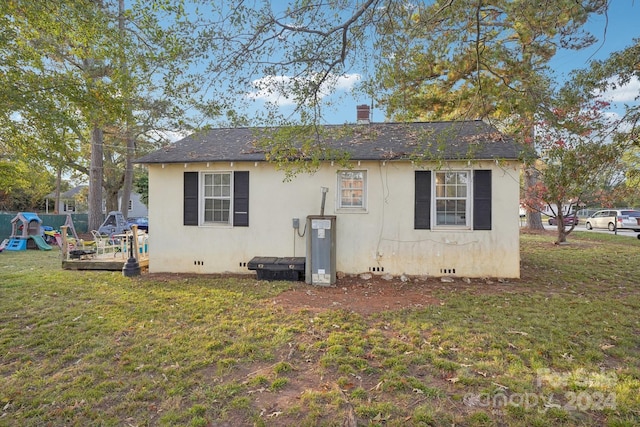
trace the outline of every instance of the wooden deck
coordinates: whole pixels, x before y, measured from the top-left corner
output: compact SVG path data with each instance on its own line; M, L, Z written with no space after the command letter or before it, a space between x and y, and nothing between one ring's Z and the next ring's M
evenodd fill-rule
M66 237L66 226L61 227L62 241L62 268L68 270L99 270L122 271L130 256L125 242L133 241L133 251L141 269L148 268L149 262L149 258L146 233L138 234L137 226L133 225L132 232L122 236L121 244L117 245L108 245L104 244L100 245L96 240L90 245L77 247L70 244ZM129 235L138 236L138 238L128 239Z
M85 257L82 259L64 259L62 262L62 268L68 270L98 270L121 271L128 259L118 254L107 254L103 255L91 257ZM138 262L141 269L148 268L149 262L148 256L139 256Z

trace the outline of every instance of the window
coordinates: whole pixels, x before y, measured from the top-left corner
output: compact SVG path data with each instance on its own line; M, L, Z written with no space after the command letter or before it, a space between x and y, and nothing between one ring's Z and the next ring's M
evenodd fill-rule
M75 200L71 199L69 200L65 200L64 202L63 211L66 212L75 212Z
M338 203L338 209L366 209L366 171L340 171L338 174L338 186L339 190Z
M452 228L462 228L478 230L491 230L492 224L492 183L490 170L477 170L473 171L415 171L415 180L414 229L430 229L435 227Z
M235 172L208 172L204 173L184 172L184 214L183 221L184 225L219 224L226 224L236 226L249 226L249 171L237 171Z
M468 214L469 172L464 171L435 172L435 210L436 226L468 226L467 218Z
M204 182L203 194L204 206L204 222L222 223L229 224L231 201L231 173L207 173L203 174Z

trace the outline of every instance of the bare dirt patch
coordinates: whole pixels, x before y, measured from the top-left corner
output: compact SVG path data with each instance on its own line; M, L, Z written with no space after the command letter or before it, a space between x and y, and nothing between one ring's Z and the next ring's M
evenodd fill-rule
M320 286L314 286L303 283L296 283L291 290L286 291L273 298L273 303L291 311L307 310L320 312L331 309L342 309L365 315L381 312L424 307L432 305L437 305L441 302L438 296L451 292L492 293L513 289L514 283L489 279L483 280L475 280L455 278L450 282L444 282L438 278L414 278L404 281L396 277L386 280L379 276L374 276L370 279L363 279L358 276L347 276L337 280L336 285L328 287Z
M364 315L396 310L413 309L440 304L443 297L450 293L490 294L507 292L522 291L521 282L529 272L523 269L523 276L521 280L486 278L482 279L423 277L412 277L403 281L400 277L385 278L379 274L367 279L357 275L346 275L338 278L334 286L316 286L301 282L291 282L291 288L270 299L273 304L291 312L297 312L306 310L318 313L328 310L345 310ZM205 275L181 274L146 273L143 277L159 282L166 282L179 278L186 279L190 277L201 278ZM215 278L230 277L249 280L255 279L254 275L222 274L220 275L206 275Z

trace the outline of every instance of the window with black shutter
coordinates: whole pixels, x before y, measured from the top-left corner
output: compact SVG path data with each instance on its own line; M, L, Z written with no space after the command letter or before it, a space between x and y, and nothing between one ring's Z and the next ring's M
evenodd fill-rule
M468 183L471 172L467 171L442 171L436 172L436 183L432 182L433 173L429 171L415 171L415 190L414 229L431 229L431 221L432 211L436 216L434 222L436 227L448 228L463 227L476 230L492 230L492 185L491 170L474 170L473 175L473 186ZM435 198L433 192L434 186L436 191ZM472 209L468 208L473 200Z
M201 223L214 223L245 227L249 225L249 171L239 171L237 172L212 172L203 173L201 180L199 172L184 172L184 225L197 225ZM199 213L199 209L204 210Z

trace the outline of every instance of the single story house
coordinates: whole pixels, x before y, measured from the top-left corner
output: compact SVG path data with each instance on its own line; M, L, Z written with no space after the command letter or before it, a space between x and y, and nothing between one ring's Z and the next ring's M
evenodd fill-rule
M86 204L79 201L83 198L83 193L88 191L88 185L80 185L60 193L60 195L57 210L60 214L71 213L82 213L87 211ZM45 195L45 200L46 206L45 213L48 213L56 211L55 203L56 197L55 191Z
M80 185L61 193L58 206L58 211L60 214L73 213L87 213L86 199L88 190L88 185ZM131 192L128 207L128 217L146 217L148 213L148 209L141 199L141 195L135 192ZM45 212L48 213L55 211L55 191L45 196L46 206ZM119 195L118 203L120 211L122 209L122 196ZM103 199L103 213L106 214L106 201Z
M271 161L260 142L272 137L274 128L237 128L213 129L192 135L140 158L135 162L147 165L149 174L149 219L156 231L150 239L149 272L200 273L252 273L246 266L253 257L305 257L307 249L305 218L323 213L335 217L335 270L348 274L364 273L397 275L519 278L520 270L518 211L521 146L482 121L414 123L362 123L350 125L322 126L322 146L348 153L347 161L320 159L314 172L295 175L291 179Z

